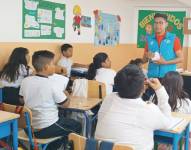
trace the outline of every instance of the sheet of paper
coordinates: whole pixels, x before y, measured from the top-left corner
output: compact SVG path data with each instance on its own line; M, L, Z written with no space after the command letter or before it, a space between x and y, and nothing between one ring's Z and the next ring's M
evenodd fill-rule
M55 14L55 19L62 20L66 19L64 17L64 10L62 10L59 8L55 8L56 13Z
M169 129L173 129L172 130L176 128L179 124L182 124L180 123L184 121L184 119L175 117L172 117L171 119L171 123L169 127Z
M41 35L51 35L51 26L45 25L41 25Z
M50 10L42 9L38 9L38 22L41 23L45 23L52 24L52 11Z
M38 30L39 26L39 23L35 20L35 16L33 16L26 14L25 17L25 21L24 28L37 28Z
M24 37L40 37L40 30L24 30Z
M63 36L64 32L64 28L58 27L54 27L54 29L53 30L56 35L56 37L61 38Z
M72 68L72 71L81 72L79 73L84 73L88 71L88 69L87 68L83 68L80 67L76 68Z
M24 0L25 6L26 9L31 10L35 10L33 11L37 10L37 7L39 3L40 2L28 0Z

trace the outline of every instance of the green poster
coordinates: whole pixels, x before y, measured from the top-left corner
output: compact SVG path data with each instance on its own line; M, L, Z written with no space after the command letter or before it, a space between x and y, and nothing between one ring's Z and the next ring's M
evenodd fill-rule
M186 17L186 12L184 11L162 11L144 10L139 10L138 25L138 30L137 43L137 47L140 48L144 48L146 39L146 28L147 30L147 34L153 34L154 17L155 13L159 12L160 13L166 13L168 18L168 24L167 31L177 34L175 35L180 39L182 46L183 44L184 35L183 32L183 22L185 15ZM150 33L151 32L153 33Z
M23 8L22 12L23 16L22 21L22 37L26 39L65 39L65 4L63 4L41 0L23 0Z

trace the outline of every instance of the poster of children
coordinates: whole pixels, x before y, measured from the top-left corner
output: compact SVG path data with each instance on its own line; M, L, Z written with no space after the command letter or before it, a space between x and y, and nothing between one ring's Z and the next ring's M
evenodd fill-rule
M96 10L94 11L95 19L95 35L94 44L97 46L101 45L106 46L117 46L115 45L119 44L120 32L120 20L121 22L120 16L104 13L98 10Z

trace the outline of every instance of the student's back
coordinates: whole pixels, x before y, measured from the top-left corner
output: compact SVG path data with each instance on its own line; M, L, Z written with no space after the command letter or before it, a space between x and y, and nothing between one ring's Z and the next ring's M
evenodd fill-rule
M88 70L87 79L91 80L95 80L99 82L105 83L106 87L106 95L108 95L112 93L113 89L114 81L114 77L116 76L116 72L115 71L111 69L111 61L109 59L108 55L105 53L99 53L95 55L93 59L93 63L91 64L90 65Z
M136 150L151 150L153 147L153 134L154 130L159 129L167 129L170 122L169 118L170 114L170 107L168 104L168 96L164 88L165 87L161 87L160 83L156 78L149 82L149 83L156 91L159 101L159 105L157 106L151 103L146 103L140 98L143 91L144 85L144 76L141 70L137 66L133 65L128 65L127 67L118 72L115 78L115 85L117 89L118 93L113 93L106 97L103 102L98 114L98 121L96 129L95 137L102 140L106 140L118 143L127 144L134 146Z
M19 48L15 48L10 56L8 61L5 65L1 71L0 76L0 80L1 84L3 87L3 100L6 104L7 103L15 105L22 105L19 100L19 90L21 83L24 78L32 73L32 71L28 66L29 57L29 53L28 49L21 47L17 47Z
M184 91L183 86L183 79L181 75L177 72L173 71L169 72L163 77L162 83L166 89L169 96L169 103L171 107L171 110L174 111L183 113L187 113L191 114L191 101L188 94Z

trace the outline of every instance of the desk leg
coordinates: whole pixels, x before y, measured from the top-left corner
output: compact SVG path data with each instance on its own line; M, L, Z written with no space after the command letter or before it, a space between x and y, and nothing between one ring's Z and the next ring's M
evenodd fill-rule
M13 140L13 150L17 150L18 148L18 123L16 118L14 121L13 119L12 126L12 130L13 136L12 134Z
M88 114L85 112L84 111L84 115L86 120L86 137L89 138L91 137L91 121Z
M173 139L173 143L172 148L173 146L172 150L178 150L179 143L179 139L175 136Z
M190 124L188 124L187 128L186 126L185 139L185 150L189 150L189 133L190 129L189 128Z

